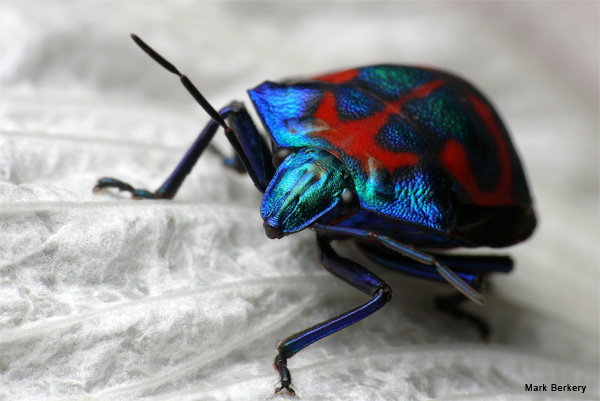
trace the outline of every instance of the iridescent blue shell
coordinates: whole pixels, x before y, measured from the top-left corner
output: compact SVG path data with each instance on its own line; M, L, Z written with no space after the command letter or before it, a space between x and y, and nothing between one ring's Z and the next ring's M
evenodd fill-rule
M431 69L403 66L381 65L354 69L308 79L278 83L266 82L249 91L250 97L266 129L278 147L297 149L308 147L323 149L338 157L350 172L363 212L397 221L399 226L411 226L441 235L443 240L452 235L460 245L504 246L528 238L535 225L527 183L518 157L504 125L491 105L480 92L467 82L451 74ZM503 230L501 234L488 234L492 231Z

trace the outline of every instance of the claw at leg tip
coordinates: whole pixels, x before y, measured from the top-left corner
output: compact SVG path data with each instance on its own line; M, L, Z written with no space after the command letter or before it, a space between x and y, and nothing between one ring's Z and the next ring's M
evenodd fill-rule
M289 395L291 396L295 396L296 394L294 390L290 388L282 387L280 387L275 390L275 394L280 395L282 395L284 389L287 390Z

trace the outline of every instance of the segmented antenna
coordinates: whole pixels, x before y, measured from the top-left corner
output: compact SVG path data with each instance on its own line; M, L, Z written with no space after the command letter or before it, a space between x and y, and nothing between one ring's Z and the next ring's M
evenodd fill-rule
M188 78L183 74L171 63L159 54L136 35L132 33L131 36L135 43L155 61L167 70L179 77L183 85L194 98L201 107L208 113L211 118L227 131L231 131L231 129L220 115Z

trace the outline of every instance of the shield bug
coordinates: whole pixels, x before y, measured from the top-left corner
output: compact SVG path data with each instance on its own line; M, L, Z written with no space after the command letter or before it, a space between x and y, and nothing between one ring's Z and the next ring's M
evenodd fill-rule
M242 103L234 101L217 112L186 76L136 36L132 39L152 58L169 71L179 76L183 85L209 115L211 119L174 171L155 192L139 189L114 178L102 177L94 188L95 192L111 187L131 192L134 198L171 199L221 125L236 154L236 158L224 160L231 165L247 172L257 189L264 194L260 211L268 238L280 238L307 228L315 230L320 261L329 272L372 297L365 304L286 338L278 346L274 365L281 378L276 393L285 390L294 395L287 360L303 348L372 314L390 300L392 291L385 282L360 264L340 256L331 246L331 240L353 239L370 258L390 268L425 279L449 283L461 293L441 303L444 309L456 312L460 299L469 299L481 305L486 302L480 292L482 281L490 272L510 272L513 260L506 256L461 256L442 252L450 248L505 247L522 241L530 236L537 224L531 198L521 164L503 122L487 99L467 81L449 73L429 68L394 65L376 65L280 83L267 81L248 92L268 135L262 136ZM480 326L485 335L485 325L473 316L464 314Z

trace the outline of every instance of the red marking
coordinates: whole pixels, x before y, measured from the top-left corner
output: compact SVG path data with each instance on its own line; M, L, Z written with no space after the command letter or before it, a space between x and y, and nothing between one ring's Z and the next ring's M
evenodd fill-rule
M354 69L352 70L348 70L334 73L320 76L313 78L316 80L331 83L341 83L352 80L354 78L359 74L359 69Z
M477 184L476 177L473 172L467 158L466 152L462 144L455 140L449 140L440 154L440 161L465 189L474 203L479 205L490 206L510 205L515 203L512 193L512 173L509 149L495 118L489 106L471 94L468 94L468 97L478 115L482 118L485 126L492 136L497 147L501 174L498 184L494 190L490 191L481 190Z
M331 129L315 132L314 135L326 139L334 146L340 149L348 155L361 162L363 171L369 174L370 171L385 168L392 174L396 168L415 165L419 162L421 156L408 152L394 152L383 148L375 142L375 138L377 133L386 123L391 114L400 114L404 103L412 99L425 97L445 83L445 80L436 80L415 88L404 95L398 100L393 102L384 102L385 106L384 110L369 117L363 119L348 121L340 121L335 106L335 97L331 91L326 92L314 116L326 122Z

